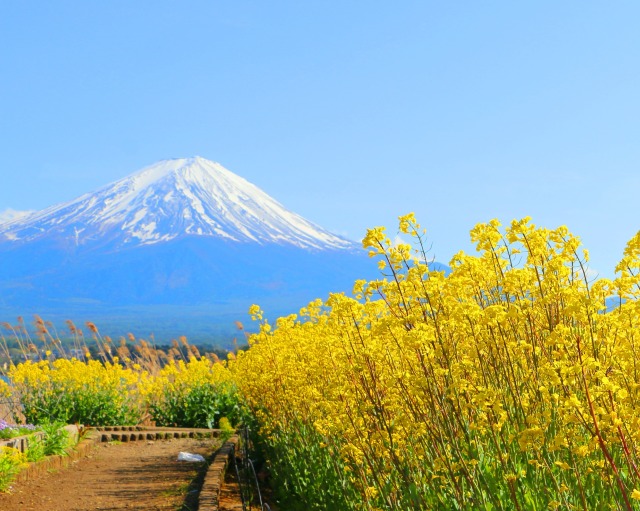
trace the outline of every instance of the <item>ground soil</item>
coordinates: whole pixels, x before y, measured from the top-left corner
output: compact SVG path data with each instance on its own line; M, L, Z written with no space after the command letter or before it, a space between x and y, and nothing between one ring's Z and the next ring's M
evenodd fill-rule
M219 507L221 511L243 511L243 507L239 488L235 472L231 466L226 475L224 483L221 487Z
M203 463L177 462L178 452L192 452L208 457L219 447L217 440L209 439L203 440L181 439L97 444L89 455L74 462L70 467L15 485L10 494L0 494L0 511L114 511L118 510L171 511L195 511L197 507L197 495L207 465ZM231 500L224 505L233 505Z
M242 499L240 489L234 468L231 466L227 472L225 479L221 487L219 509L221 511L243 511ZM262 496L262 500L265 505L265 510L279 511L278 507L274 502L270 489L261 486ZM260 507L256 499L252 506L247 506L248 510L259 511Z

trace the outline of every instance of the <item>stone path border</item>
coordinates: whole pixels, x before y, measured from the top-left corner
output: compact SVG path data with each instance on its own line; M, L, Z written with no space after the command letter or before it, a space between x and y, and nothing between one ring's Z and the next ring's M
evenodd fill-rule
M199 504L198 511L219 511L220 492L225 479L226 472L233 459L238 441L238 437L234 435L217 451L209 467L203 483L199 497Z
M29 441L33 438L41 438L45 433L41 431L36 431L31 433L7 439L0 440L0 447L8 447L17 449L22 452L26 451L28 449ZM80 430L78 426L74 425L68 425L63 428L68 432L70 436L76 443L80 435Z
M56 455L47 457L35 463L31 463L23 470L18 473L16 479L17 482L24 481L33 478L39 477L47 473L47 471L60 469L66 467L75 461L87 455L94 446L99 441L99 437L95 431L90 430L84 436L75 446L67 449L67 456Z
M141 440L159 440L175 438L218 438L221 434L220 430L197 428L170 428L152 427L130 426L118 426L114 427L109 427L97 428L102 442L115 441L127 442Z

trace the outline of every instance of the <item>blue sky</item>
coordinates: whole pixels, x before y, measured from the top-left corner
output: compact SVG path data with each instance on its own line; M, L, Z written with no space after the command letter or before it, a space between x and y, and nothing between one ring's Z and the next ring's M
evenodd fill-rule
M343 1L101 1L29 1L0 4L0 148L1 154L0 209L39 209L76 197L161 159L198 155L215 160L264 189L284 205L324 227L358 240L370 226L385 225L395 233L397 216L413 210L428 232L436 259L445 262L459 249L471 250L468 233L473 224L496 217L505 223L529 214L537 224L554 227L565 223L591 251L593 269L610 277L627 240L639 230L640 150L640 43L638 2L546 1L525 2Z

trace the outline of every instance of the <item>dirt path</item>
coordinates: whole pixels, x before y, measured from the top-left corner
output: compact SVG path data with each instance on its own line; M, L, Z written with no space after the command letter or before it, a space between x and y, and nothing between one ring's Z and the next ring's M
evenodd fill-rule
M218 441L211 439L202 440L185 438L181 439L150 441L141 441L121 444L107 443L98 444L90 455L75 462L68 468L17 485L12 494L0 494L0 511L114 511L118 510L165 511L194 511L197 507L197 492L193 483L197 477L199 469L203 469L203 463L177 462L178 453L184 451L209 456L219 445Z
M243 511L243 508L240 491L235 473L232 467L227 472L224 482L221 487L220 500L220 511Z

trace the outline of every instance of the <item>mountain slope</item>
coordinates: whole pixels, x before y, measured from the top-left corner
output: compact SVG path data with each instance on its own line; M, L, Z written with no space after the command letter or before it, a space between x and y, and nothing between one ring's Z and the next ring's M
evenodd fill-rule
M189 327L200 333L208 331L220 336L220 321L226 322L228 335L233 335L233 319L245 320L248 307L255 302L274 315L294 312L315 298L325 298L329 292L350 291L355 279L378 276L375 266L355 243L328 232L287 209L253 185L219 165L202 158L165 160L77 199L0 224L0 320L10 315L39 314L46 317L111 321L117 317L120 328L143 328L142 334L162 328L176 327L164 336L190 335Z
M7 223L27 216L34 211L18 211L10 208L0 212L0 224Z
M127 246L148 245L170 241L185 236L198 236L218 238L233 242L271 243L282 244L317 250L354 248L353 243L329 232L291 212L254 185L216 163L200 157L162 161L91 193L72 201L54 206L20 219L0 225L0 239L20 243L44 239L56 242L60 248L106 246L115 249Z

